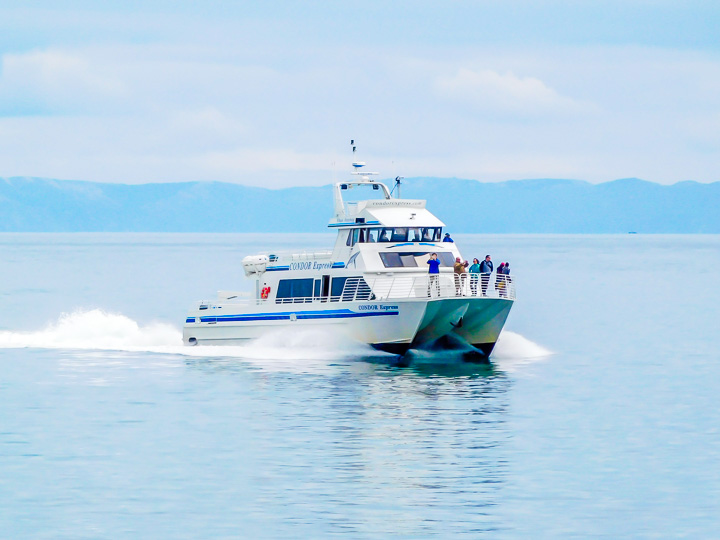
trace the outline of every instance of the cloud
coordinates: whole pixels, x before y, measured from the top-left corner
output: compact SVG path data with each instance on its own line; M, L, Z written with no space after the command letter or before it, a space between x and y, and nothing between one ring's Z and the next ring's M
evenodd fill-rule
M720 112L720 61L711 54L632 48L502 50L465 47L406 50L360 45L349 48L243 48L228 42L189 43L117 44L44 49L3 55L0 79L0 176L25 175L136 183L153 181L224 180L271 187L327 183L332 179L333 161L341 169L350 159L346 147L350 137L361 140L362 159L386 176L457 176L489 180L530 177L571 177L597 181L633 175L665 183L690 178L717 180L717 119Z
M7 114L35 114L39 112L60 112L65 113L81 109L85 110L99 104L106 106L109 101L118 101L127 95L127 89L120 78L110 70L90 61L81 55L58 50L44 50L18 54L5 54L2 58L2 76L0 80L0 110Z
M341 157L330 153L302 152L291 149L261 148L239 148L224 152L208 152L200 157L201 163L207 170L223 174L229 170L238 173L255 173L268 170L273 171L315 171L331 169L333 162L337 162Z
M584 108L580 103L561 95L538 78L532 77L518 77L513 72L500 73L487 69L476 71L461 67L454 75L437 78L435 87L439 95L465 102L482 111L509 115L534 116L580 111Z

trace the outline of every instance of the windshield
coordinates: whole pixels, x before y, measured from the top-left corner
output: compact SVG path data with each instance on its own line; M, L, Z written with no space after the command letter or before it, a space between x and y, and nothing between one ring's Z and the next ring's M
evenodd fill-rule
M440 242L442 237L442 227L377 227L375 228L364 228L352 229L347 240L347 245L353 245L357 243L400 242Z

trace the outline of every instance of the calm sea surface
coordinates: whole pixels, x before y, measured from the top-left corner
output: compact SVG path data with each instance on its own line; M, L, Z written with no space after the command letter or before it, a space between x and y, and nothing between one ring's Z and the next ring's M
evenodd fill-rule
M253 251L329 247L330 235L0 234L0 515L1 539L320 538L345 534L351 538L720 538L720 238L716 236L456 236L465 258L492 255L496 264L510 260L519 293L491 367L463 363L453 358L432 358L401 368L391 358L321 332L271 335L245 347L183 349L180 328L191 302L213 297L217 289L246 288L240 260Z

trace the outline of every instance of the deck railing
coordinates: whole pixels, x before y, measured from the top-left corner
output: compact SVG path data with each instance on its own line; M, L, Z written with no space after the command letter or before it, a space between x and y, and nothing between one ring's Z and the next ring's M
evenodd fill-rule
M389 301L397 299L422 298L488 297L516 300L515 276L489 274L486 281L481 274L445 274L431 275L427 274L420 276L402 276L352 277L347 279L340 295L328 296L281 298L274 299L275 303L284 304L327 302ZM258 303L267 302L262 300Z
M266 252L260 253L263 255L267 255L271 264L278 262L309 261L331 259L333 252L332 250L307 250L303 251L290 251Z
M486 280L479 274L445 274L429 275L419 276L379 276L375 278L365 278L377 299L428 298L479 297L484 296L488 297L514 299L516 294L514 277L507 275L488 275Z
M410 275L350 277L346 279L343 289L339 295L260 299L244 297L245 293L230 293L222 291L220 295L221 300L234 300L239 297L243 298L233 304L255 304L260 305L268 303L287 304L303 304L337 302L361 302L390 301L404 299L475 297L504 298L510 300L516 300L515 276L490 274L486 282L481 274L463 274L459 275L443 273L436 275ZM200 310L206 310L213 306L215 301L203 301Z

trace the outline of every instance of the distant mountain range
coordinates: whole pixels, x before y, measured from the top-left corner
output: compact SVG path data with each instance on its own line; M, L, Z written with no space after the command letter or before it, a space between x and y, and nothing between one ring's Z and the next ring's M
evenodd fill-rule
M331 187L299 187L275 190L216 182L193 182L132 185L16 177L0 179L0 232L323 232L332 213ZM688 181L667 186L636 179L624 179L598 184L574 180L539 179L488 183L452 178L407 178L402 188L402 197L428 199L428 208L447 224L446 230L458 233L720 233L720 182L705 184Z

